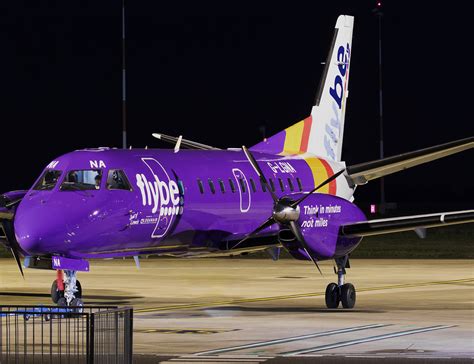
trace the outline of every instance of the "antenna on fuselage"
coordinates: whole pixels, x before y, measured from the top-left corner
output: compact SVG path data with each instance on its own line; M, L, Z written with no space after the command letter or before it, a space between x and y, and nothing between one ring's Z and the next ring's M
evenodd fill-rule
M174 153L175 153L179 152L181 144L183 137L182 139L182 135L180 135L177 140L176 144L174 148Z

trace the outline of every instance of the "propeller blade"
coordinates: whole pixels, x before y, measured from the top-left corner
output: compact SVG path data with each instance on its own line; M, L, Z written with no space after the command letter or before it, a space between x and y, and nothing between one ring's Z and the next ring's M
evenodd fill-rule
M241 240L233 247L230 249L234 249L238 246L243 242L253 237L261 231L271 226L277 222L272 218L274 217L270 217L262 224L249 234L243 239Z
M272 190L269 185L265 176L262 171L260 167L251 153L245 146L242 146L243 151L252 166L263 184L264 184L266 188L270 193L274 202L276 203L278 202L278 198Z
M6 208L10 208L18 204L22 201L23 197L12 201L6 202L5 205Z
M310 250L301 233L298 226L295 221L290 221L290 227L297 240L300 244L301 247L306 253L310 258L311 260L315 265L321 275L323 275L321 270L318 264L316 259L311 255Z
M24 273L22 268L21 261L20 257L17 251L12 246L10 249L13 256L16 261L21 274L24 280Z
M312 194L318 190L323 187L327 184L334 180L345 171L345 168L336 173L331 176L319 185L312 190L307 194L299 199L293 202L290 206L294 208L302 202Z

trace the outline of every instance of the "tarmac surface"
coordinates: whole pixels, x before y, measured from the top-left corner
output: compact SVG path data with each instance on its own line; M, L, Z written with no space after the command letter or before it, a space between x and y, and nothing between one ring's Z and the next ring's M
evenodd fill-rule
M324 299L325 286L336 279L331 262L321 262L322 277L310 263L292 260L230 259L142 259L139 271L132 260L91 261L91 272L79 274L86 304L104 304L134 307L134 350L136 362L197 363L217 362L236 363L279 363L294 362L309 363L314 361L335 363L341 361L353 363L415 361L431 360L473 363L474 359L474 260L352 260L346 279L357 287L357 301L355 309L326 309ZM51 304L48 291L55 276L53 271L25 270L25 281L19 274L13 259L0 259L0 304Z

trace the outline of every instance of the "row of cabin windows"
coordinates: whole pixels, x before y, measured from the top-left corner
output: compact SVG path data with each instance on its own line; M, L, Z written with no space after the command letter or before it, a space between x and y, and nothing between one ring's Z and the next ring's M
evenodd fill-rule
M226 186L224 181L220 178L218 178L218 185L221 193L226 193ZM216 194L216 187L213 180L210 178L208 178L209 189L212 194ZM241 178L238 179L242 193L247 193L247 185L243 179ZM291 193L295 191L295 186L294 182L291 178L287 178L288 187ZM236 187L233 179L229 178L228 180L228 184L232 193L236 193ZM277 178L279 187L281 192L285 192L285 186L282 178ZM204 184L201 179L197 179L198 187L201 194L204 194ZM256 182L250 177L250 187L254 193L257 192ZM268 182L272 191L275 192L276 190L275 184L272 178L268 178ZM303 190L301 179L297 177L296 182L299 192ZM265 192L267 191L266 187L260 180L260 186L262 191Z

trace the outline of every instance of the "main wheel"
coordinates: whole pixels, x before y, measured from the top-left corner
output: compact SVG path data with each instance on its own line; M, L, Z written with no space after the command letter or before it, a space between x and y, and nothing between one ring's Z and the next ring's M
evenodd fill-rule
M57 282L58 281L54 280L51 287L51 298L54 303L57 303L60 298L63 297L64 293L64 291L61 291L58 289Z
M342 304L343 308L352 308L355 306L356 298L356 291L354 286L350 283L347 283L342 286L340 291L341 299Z
M339 295L339 289L337 284L335 283L329 283L326 289L325 296L325 300L327 308L332 308L330 309L337 308L339 305L340 298Z

